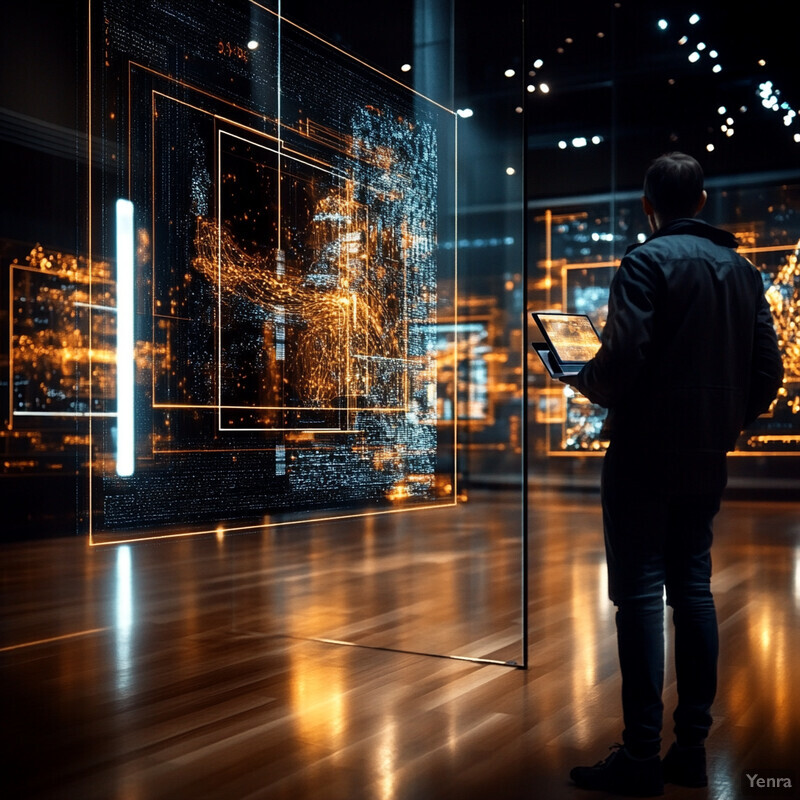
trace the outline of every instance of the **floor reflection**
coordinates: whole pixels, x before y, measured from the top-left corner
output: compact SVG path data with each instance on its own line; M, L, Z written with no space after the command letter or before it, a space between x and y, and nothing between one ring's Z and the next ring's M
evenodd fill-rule
M125 545L119 547L116 554L115 590L115 622L116 658L115 668L117 679L117 688L120 694L125 694L129 689L132 676L131 651L131 640L134 617L133 584L132 575L131 546Z
M599 506L594 495L535 494L531 499L530 535L529 667L526 671L399 652L406 650L518 658L520 643L520 545L516 497L477 494L459 511L407 515L262 533L92 549L75 538L7 546L2 559L0 653L3 702L0 744L11 766L5 779L13 797L266 798L364 799L582 798L566 779L570 765L603 757L621 729L613 606L608 598ZM721 629L720 685L709 749L710 790L700 797L739 799L744 771L794 768L800 728L800 505L726 502L717 523L714 584ZM668 670L665 693L668 716L676 702L673 671ZM670 613L664 621L668 657L673 652ZM358 647L325 644L314 637L347 639ZM670 788L667 797L698 797L698 793ZM671 737L667 715L665 748Z

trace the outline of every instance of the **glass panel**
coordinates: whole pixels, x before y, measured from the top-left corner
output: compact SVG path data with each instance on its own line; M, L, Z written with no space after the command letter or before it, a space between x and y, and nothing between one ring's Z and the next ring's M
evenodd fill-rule
M521 313L523 207L520 97L472 108L471 59L462 56L479 20L446 1L399 4L379 16L355 2L323 12L317 3L234 1L185 11L181 3L137 7L121 0L93 2L89 22L89 158L102 164L89 183L89 238L92 255L79 269L86 317L80 345L86 361L78 395L91 413L84 498L86 530L93 546L215 534L231 554L235 628L250 634L282 634L517 664L524 663L521 337L509 335L510 315ZM521 43L520 10L492 21L482 35ZM261 536L259 568L236 544L242 531ZM430 605L430 581L452 586L451 603ZM502 494L487 494L485 475L501 477ZM508 396L490 398L490 387L501 380ZM270 565L298 557L286 575ZM486 202L504 204L487 216L477 209Z

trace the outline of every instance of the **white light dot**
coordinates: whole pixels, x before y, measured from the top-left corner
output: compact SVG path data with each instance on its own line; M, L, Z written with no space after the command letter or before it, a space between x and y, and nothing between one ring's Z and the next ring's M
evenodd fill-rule
M474 113L471 108L465 108L463 109L458 109L456 112L459 117L464 118L468 118L472 117Z
M592 143L596 145L601 143L602 141L602 137L597 135L596 135L592 137Z
M729 129L725 132L727 137L732 137L734 134L734 129L732 128L727 128Z
M694 51L689 55L688 60L693 63L697 62L700 58L700 54L698 52Z
M689 22L692 26L693 25L700 21L700 17L697 13L690 15Z
M532 93L535 91L535 86L532 84L528 84L526 88L527 92Z
M585 147L587 144L587 140L583 137L575 137L572 141L572 145L577 148Z
M758 65L762 67L766 66L766 62L764 59L760 59L757 63L758 63Z
M698 51L702 51L705 50L706 46L707 45L703 42L699 42L697 45L697 49Z
M506 174L510 176L515 174L516 170L512 167L507 167L506 170Z
M252 51L257 49L259 46L259 42L255 40L250 40L247 44L247 48Z
M549 85L546 83L541 83L539 86L540 91L543 93L549 93L550 89Z
M684 36L678 41L679 46L680 45L683 45L687 43L688 41L688 37Z
M709 152L713 152L715 148L713 144L711 143L710 143L706 145L706 150Z
M543 66L543 62L544 63L542 59L537 59L534 63L533 65L535 69L539 69Z
M729 127L730 126L734 125L734 121L733 118L729 117L726 119L726 123Z
M660 30L665 30L668 28L669 24L667 20L665 19L662 19L658 20L657 25Z
M717 64L713 66L712 71L712 72L717 73L721 72L723 70L722 69L721 65Z
M408 63L404 63L401 67L401 71L404 72L409 72L412 68L410 64Z
M719 106L717 110L720 115L726 114L727 110L725 106Z
M563 140L562 140L558 142L558 147L563 150L567 148L568 146L567 142Z
M796 143L800 143L800 133L795 133L793 138Z
M514 69L509 68L505 70L504 75L509 78L514 77L516 73Z
M709 54L710 58L715 59L719 56L717 51L713 49L709 51Z
M515 112L519 114L523 113L523 107L519 106L518 105L515 109Z

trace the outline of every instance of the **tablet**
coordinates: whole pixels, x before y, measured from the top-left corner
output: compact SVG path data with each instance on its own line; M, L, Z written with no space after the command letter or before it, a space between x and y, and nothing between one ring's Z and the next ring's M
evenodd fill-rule
M586 362L592 358L600 347L600 339L589 317L584 314L573 314L558 312L532 312L531 315L541 336L532 345L550 374L554 377L577 374Z

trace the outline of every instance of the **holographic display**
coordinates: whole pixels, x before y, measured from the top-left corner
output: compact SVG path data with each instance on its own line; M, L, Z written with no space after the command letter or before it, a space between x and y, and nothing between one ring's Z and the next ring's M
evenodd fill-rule
M455 241L455 215L442 198L454 196L454 165L439 154L454 151L455 115L260 5L242 0L203 4L188 11L179 1L142 5L108 0L92 9L93 132L99 134L107 169L93 194L132 200L136 220L135 361L135 470L123 478L113 471L118 419L95 420L92 533L206 531L210 523L236 527L263 525L266 515L338 509L376 511L455 502L454 428L443 437L437 429L438 393L456 394L438 375L437 318L442 302L441 281L455 288L455 252L439 247L439 240ZM113 262L111 212L104 206L91 208L101 252Z

